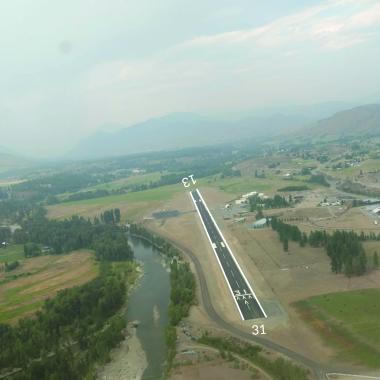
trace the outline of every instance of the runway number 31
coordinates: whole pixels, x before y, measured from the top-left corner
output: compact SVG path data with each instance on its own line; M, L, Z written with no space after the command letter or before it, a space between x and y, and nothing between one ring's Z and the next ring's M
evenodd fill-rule
M194 185L196 182L195 178L194 180L194 175L192 174L187 177L182 178L182 183L185 188L187 188L191 186L192 183Z
M254 324L253 326L252 324L252 334L256 336L259 335L266 335L265 329L263 323L262 325L258 325Z

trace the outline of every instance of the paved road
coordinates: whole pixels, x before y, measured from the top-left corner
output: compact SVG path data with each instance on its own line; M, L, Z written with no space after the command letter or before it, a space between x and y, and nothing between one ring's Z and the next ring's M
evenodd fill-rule
M267 317L264 310L240 267L210 212L199 190L197 188L190 193L202 222L204 228L216 257L227 283L240 315L243 320L247 320Z

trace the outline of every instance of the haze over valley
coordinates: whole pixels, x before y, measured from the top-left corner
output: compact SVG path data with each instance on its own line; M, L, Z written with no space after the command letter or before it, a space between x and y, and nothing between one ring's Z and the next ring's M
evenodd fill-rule
M205 1L163 0L52 1L2 0L0 6L0 380L380 380L380 2L376 0L211 0Z

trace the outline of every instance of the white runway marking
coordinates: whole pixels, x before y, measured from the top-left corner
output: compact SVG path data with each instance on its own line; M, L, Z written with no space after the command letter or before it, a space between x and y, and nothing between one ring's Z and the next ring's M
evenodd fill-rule
M261 304L251 286L235 257L232 251L223 235L216 222L213 216L207 206L206 202L204 202L203 198L199 190L198 189L194 190L197 192L199 197L202 201L204 206L210 217L216 229L219 233L226 247L230 254L238 269L249 288L252 294L265 318L267 318L267 316ZM240 313L240 308L239 311Z
M197 188L194 193L198 195L198 200L195 199L192 192L190 192L191 199L192 199L197 211L209 241L212 247L218 263L221 269L240 315L243 320L245 319L237 301L239 294L235 295L232 290L231 286L217 252L218 247L216 245L212 240L222 239L220 246L227 250L230 256L227 258L223 251L218 250L219 254L222 253L228 267L230 267L229 259L232 258L235 265L234 270L238 270L240 275L245 282L241 284L249 287L250 293L244 290L244 295L249 295L249 297L254 299L259 307L264 318L268 318L266 314L255 294L243 272L232 251L219 228L213 216L208 208L206 203L203 199L201 194ZM215 237L215 234L208 231L206 225L212 227L211 230L215 229L219 235ZM235 280L236 286L240 287L238 282L235 278L235 273L231 271L232 276ZM204 209L202 209L203 215L197 203L202 202ZM210 219L212 223L208 223Z

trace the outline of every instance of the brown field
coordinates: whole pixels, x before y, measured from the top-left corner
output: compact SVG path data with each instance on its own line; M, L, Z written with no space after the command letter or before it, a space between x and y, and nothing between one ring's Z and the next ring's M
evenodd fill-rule
M52 256L52 255L42 256L23 260L21 266L10 273L0 273L0 281L4 281L0 286L0 323L8 322L13 323L21 317L31 314L42 305L44 300L55 295L59 290L85 283L97 276L98 268L92 257L92 253L87 250L79 250L69 254Z

